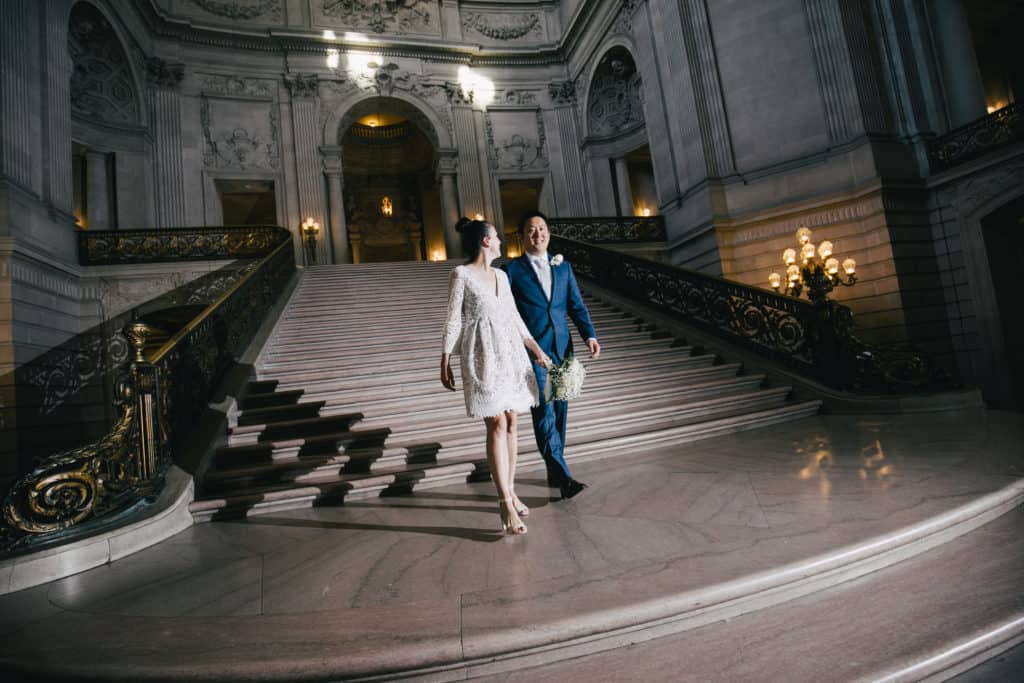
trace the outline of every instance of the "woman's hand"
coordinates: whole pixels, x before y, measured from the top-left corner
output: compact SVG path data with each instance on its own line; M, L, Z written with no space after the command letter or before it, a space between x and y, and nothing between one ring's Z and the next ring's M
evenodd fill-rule
M456 387L453 373L450 366L448 354L442 354L440 369L440 376L441 382L445 388L455 392Z
M533 354L537 363L546 368L549 368L553 366L552 361L533 339L529 339L524 342L527 347Z

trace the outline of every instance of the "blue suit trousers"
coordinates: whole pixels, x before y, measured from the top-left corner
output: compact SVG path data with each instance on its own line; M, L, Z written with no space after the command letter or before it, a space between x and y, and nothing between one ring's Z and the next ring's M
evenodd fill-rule
M565 441L568 401L548 401L544 400L544 389L548 374L547 370L535 362L533 365L540 394L540 405L531 409L534 432L539 451L545 463L549 482L559 486L571 477L563 454Z

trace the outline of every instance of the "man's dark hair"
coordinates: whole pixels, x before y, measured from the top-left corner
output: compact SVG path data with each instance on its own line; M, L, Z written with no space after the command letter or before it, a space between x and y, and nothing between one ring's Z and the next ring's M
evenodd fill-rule
M543 213L538 210L529 212L522 216L519 222L519 233L523 234L529 221L533 218L538 217L544 220L545 224L549 223L548 217Z

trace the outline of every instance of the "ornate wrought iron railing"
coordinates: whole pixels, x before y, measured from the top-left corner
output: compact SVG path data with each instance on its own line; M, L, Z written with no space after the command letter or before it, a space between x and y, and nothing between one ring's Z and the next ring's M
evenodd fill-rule
M217 227L192 227L145 230L96 231L84 230L79 232L79 260L82 265L118 265L163 262L254 258L264 257L277 243L280 237L276 226L221 226Z
M979 157L999 147L1024 140L1024 118L1018 105L1014 103L928 142L927 150L931 173L937 173Z
M619 217L606 217L552 218L547 221L552 234L570 239L596 243L660 242L666 240L665 224L662 216L641 217L623 216Z
M910 348L871 346L853 335L853 317L850 309L830 300L816 304L713 276L624 254L581 241L553 235L550 249L563 253L577 273L607 289L670 314L687 324L711 333L833 388L858 392L899 393L942 389L953 385L948 376L921 354Z
M295 271L290 232L276 227L248 228L250 236L241 243L266 245L256 261L231 268L234 275L224 287L225 279L207 276L177 305L148 314L126 324L121 332L130 347L116 396L118 419L112 430L97 442L43 458L8 491L2 503L3 524L0 528L0 547L7 551L64 534L80 523L115 513L158 491L183 439L205 409L212 390L241 353ZM153 244L177 245L173 235L153 235ZM199 232L241 234L245 229L187 231L192 234ZM170 260L150 250L141 257L147 260Z

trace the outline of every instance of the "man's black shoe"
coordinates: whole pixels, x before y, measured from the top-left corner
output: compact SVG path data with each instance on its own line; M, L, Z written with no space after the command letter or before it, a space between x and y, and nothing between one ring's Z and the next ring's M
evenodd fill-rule
M572 498L584 490L587 486L587 485L573 479L569 478L559 487L561 495L563 499L568 499Z

